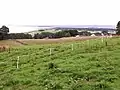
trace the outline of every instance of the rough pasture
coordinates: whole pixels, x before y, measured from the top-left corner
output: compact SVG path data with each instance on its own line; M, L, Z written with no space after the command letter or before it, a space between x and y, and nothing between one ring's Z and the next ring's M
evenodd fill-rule
M11 47L21 46L28 45L35 45L48 44L52 44L59 43L57 44L61 43L72 42L76 41L76 42L88 40L102 38L102 36L84 36L80 37L69 37L54 39L15 39L11 40L13 39L9 40L4 40L0 41L0 44L3 45L3 44L8 45ZM108 37L103 37L106 38ZM116 37L115 35L114 37ZM108 38L110 38L109 36Z
M6 51L10 52L10 46L6 45L0 45L0 52Z
M120 90L120 59L119 55L120 53L120 38L105 38L102 43L101 39L97 39L86 41L81 42L77 41L69 42L70 43L48 44L32 45L34 44L27 45L20 47L16 47L12 48L11 53L3 52L0 53L0 89L3 90ZM17 64L16 62L19 55L19 69L16 68ZM73 44L73 51L71 48L71 44ZM50 55L50 48L53 48L51 53ZM28 42L26 41L24 40L24 42Z

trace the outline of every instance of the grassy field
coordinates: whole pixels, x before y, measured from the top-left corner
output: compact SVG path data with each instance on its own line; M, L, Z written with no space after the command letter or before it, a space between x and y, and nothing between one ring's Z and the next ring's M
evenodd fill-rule
M19 47L13 47L10 53L6 52L1 52L0 55L0 90L120 90L120 42L120 38L111 38L105 39L105 37L103 43L101 39L88 40L84 41L76 41L64 43L54 44L27 45ZM18 61L18 57L19 55L19 59Z
M101 38L99 37L93 37L87 36L85 37L67 37L55 39L16 39L4 40L0 41L0 45L8 45L12 47L19 46L23 46L24 44L31 45L35 45L48 44L52 44L59 43L57 44L62 43L70 42L81 41L90 39Z

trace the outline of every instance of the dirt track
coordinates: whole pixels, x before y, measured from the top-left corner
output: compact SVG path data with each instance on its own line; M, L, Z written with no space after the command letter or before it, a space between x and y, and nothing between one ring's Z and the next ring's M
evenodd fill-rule
M69 37L67 38L52 39L18 39L17 41L25 43L29 45L30 44L45 44L58 43L72 42L75 41L81 41L85 40L99 38L97 37Z
M76 41L80 41L92 39L101 38L100 36L93 36L95 37L89 36L86 36L82 37L69 37L65 38L53 39L24 39L10 40L6 40L0 41L0 45L6 45L15 46L28 45L41 44L46 44L59 43L71 42Z

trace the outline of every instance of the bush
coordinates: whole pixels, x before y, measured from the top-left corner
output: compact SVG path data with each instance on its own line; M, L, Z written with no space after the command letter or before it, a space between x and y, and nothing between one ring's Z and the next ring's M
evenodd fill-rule
M86 31L83 31L79 32L79 35L84 36L88 36L92 35L90 32Z
M51 63L48 64L48 68L51 69L56 68L56 65L55 64L51 62Z
M49 32L43 32L40 34L38 33L34 35L34 39L41 39L49 37L47 38L53 38L54 36L54 34Z
M32 39L32 35L28 34L20 33L13 33L9 34L8 38L11 39Z

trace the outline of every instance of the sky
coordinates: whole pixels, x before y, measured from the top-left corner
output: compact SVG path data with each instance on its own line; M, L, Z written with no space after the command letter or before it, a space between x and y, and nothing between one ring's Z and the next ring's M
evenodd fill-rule
M16 25L116 25L117 23L120 19L120 4L119 6L120 0L0 0L0 25L4 25L9 26L11 32L22 32L30 30L30 29L33 30L33 27L25 28L23 30L23 27L15 26Z

